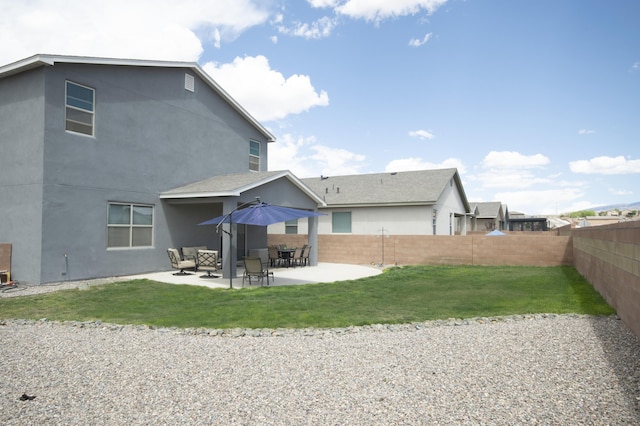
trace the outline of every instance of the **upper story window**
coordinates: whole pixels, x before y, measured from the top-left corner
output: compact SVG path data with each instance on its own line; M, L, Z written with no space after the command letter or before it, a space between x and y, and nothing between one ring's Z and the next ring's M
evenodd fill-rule
M249 155L249 171L260 171L260 142L250 140Z
M332 233L351 233L352 229L351 212L332 212Z
M153 206L145 205L113 203L109 203L108 208L107 231L107 248L114 248L143 247L151 247L153 243L153 217L154 211Z
M94 135L94 116L95 90L91 88L74 83L70 81L66 81L65 112L65 130L92 136Z

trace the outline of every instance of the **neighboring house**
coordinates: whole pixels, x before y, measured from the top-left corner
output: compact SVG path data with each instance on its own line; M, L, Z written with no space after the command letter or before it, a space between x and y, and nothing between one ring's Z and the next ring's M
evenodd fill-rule
M37 55L0 68L0 202L2 213L0 224L0 241L12 243L12 278L29 283L43 283L123 275L170 269L166 248L202 245L221 250L223 246L213 227L197 226L202 221L226 213L256 196L275 205L289 201L292 207L314 209L322 201L289 172L267 173L268 145L275 137L248 113L195 63ZM197 193L184 190L185 185L233 174L221 187L210 186ZM266 227L247 227L251 236L243 250L266 244ZM235 275L236 251L224 257L224 276ZM234 242L239 233L232 231Z
M465 218L470 211L460 177L456 169L443 169L388 173L384 173L323 177L302 179L302 182L319 195L327 206L320 205L318 211L328 214L318 219L318 234L392 235L450 235L466 233ZM306 232L306 220L302 220L269 226L269 232L277 234Z
M469 219L469 231L488 232L495 230L503 230L507 229L506 217L504 207L501 202L471 202L470 204L471 208L474 213L474 217Z

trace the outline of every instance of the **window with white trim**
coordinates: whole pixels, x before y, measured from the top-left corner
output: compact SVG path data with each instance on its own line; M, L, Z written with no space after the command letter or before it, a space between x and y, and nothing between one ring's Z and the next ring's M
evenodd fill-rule
M260 142L255 141L250 139L249 154L249 171L260 171Z
M94 111L95 101L95 90L70 81L66 81L65 92L65 130L92 136L94 135L94 125L95 115Z
M286 221L285 222L285 234L297 234L298 232L298 219L294 219Z
M153 243L153 220L154 210L153 206L146 205L119 203L108 203L107 226L107 248L114 248L141 247L151 247Z
M351 233L352 229L351 212L332 212L332 233Z

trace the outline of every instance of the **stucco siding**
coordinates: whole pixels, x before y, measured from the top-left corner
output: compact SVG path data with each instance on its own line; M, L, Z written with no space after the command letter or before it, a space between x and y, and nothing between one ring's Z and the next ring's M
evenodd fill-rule
M185 90L184 79L191 69L56 63L0 79L0 117L3 157L9 159L1 168L0 200L12 206L2 212L15 218L0 225L0 239L13 243L13 271L16 278L27 283L40 283L118 275L165 269L169 266L166 248L183 243L183 231L196 225L197 214L186 212L170 231L159 196L161 192L216 175L249 171L249 140L261 142L261 169L267 168L267 141L265 135L195 75L195 92ZM147 248L107 249L106 238L107 207L110 202L154 205L154 245ZM95 124L93 137L65 131L65 83L66 79L95 89Z
M0 165L0 208L2 219L0 223L0 241L13 243L12 272L32 278L39 277L41 266L40 262L42 222L43 146L45 114L44 88L44 78L42 70L36 69L4 79L0 79Z

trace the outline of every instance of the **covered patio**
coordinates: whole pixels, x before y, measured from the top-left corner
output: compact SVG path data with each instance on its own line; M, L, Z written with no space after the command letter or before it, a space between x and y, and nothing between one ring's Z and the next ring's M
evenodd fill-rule
M222 277L228 279L243 277L238 272L238 266L243 256L248 256L253 249L267 249L267 227L261 226L231 224L225 223L220 226L220 232L216 232L216 226L198 226L198 224L215 217L225 215L257 199L275 205L317 212L318 205L326 205L323 200L289 171L273 171L271 172L251 172L218 176L167 191L160 194L171 239L171 247L179 249L183 247L204 246L211 250L217 250L222 260ZM307 244L312 247L309 256L309 266L316 266L318 260L317 217L311 217L307 222Z

